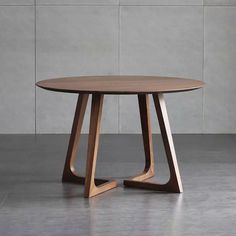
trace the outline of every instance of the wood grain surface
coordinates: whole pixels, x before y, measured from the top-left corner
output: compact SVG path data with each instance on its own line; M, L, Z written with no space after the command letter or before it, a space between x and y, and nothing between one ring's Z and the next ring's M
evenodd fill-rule
M88 76L72 77L52 79L45 80L37 82L36 85L42 88L49 90L62 92L75 93L87 93L116 94L137 94L162 93L178 92L185 91L194 90L200 88L204 86L204 82L196 80L185 79L181 78L170 77L148 76L137 76L113 75L111 76Z

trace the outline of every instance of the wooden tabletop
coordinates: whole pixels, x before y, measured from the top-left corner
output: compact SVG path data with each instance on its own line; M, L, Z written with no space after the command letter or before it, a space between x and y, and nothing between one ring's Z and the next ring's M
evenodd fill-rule
M123 75L117 76L88 76L72 77L52 79L45 80L37 82L36 85L40 87L48 90L64 92L73 93L92 93L115 94L131 94L166 93L186 91L198 89L204 86L204 82L196 80L185 79L181 78L170 77L154 76L125 76Z

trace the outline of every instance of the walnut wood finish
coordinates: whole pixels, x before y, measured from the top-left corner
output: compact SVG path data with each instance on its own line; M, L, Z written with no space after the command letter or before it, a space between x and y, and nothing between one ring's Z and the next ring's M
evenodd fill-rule
M184 79L171 77L149 76L84 76L80 77L72 77L46 80L38 82L36 85L48 90L72 93L79 93L70 139L66 158L62 180L64 182L69 182L85 184L84 197L91 197L116 187L117 181L110 181L103 179L95 179L96 163L98 150L100 126L101 120L103 100L104 94L137 94L138 98L142 131L145 156L145 166L143 172L136 176L124 181L124 185L128 187L132 187L179 193L183 191L172 137L165 103L163 93L186 91L197 89L203 87L204 83L201 81ZM154 159L151 128L149 99L148 94L152 94L154 101L168 163L170 171L170 180L165 184L147 182L146 180L154 176ZM76 155L84 116L89 95L92 94L92 101L87 156L86 173L85 177L79 176L76 172L74 164L76 159Z
M153 97L157 115L160 127L163 142L169 167L170 171L170 178L166 185L165 186L168 190L179 193L183 192L183 189L180 175L175 151L174 144L171 131L167 112L166 105L163 94L153 94Z
M144 182L145 176L144 172L144 179L140 178L140 176L129 179L124 181L124 185L128 187L142 188L147 189L170 192L179 193L183 192L183 189L177 161L174 145L171 132L167 113L166 106L163 94L159 93L160 94L153 94L153 97L160 128L163 141L166 155L170 172L170 176L169 180L166 184L162 184L149 182ZM147 116L146 111L140 110L141 114L141 118ZM150 120L148 121L143 118L144 122L149 123L149 128L151 131L150 124ZM143 129L143 137L147 131ZM149 151L150 154L154 151ZM149 140L150 143L150 137ZM147 159L147 154L146 157Z
M77 150L78 148L80 135L83 121L89 95L87 94L82 94L80 95L79 95L76 107L71 133L66 159L63 173L62 180L64 182L74 182L82 184L84 184L85 180L85 178L80 176L76 173L74 164L76 159Z
M140 181L142 181L150 178L154 176L154 156L153 151L152 134L151 130L150 111L149 113L150 107L149 102L149 98L147 94L142 94L144 95L138 95L139 108L140 112L140 117L142 132L144 148L145 156L145 166L143 171L141 174L131 178L131 180ZM123 182L126 183L126 182L127 181Z
M100 127L102 111L103 99L103 95L98 94L94 94L92 97L91 115L90 120L89 136L88 145L87 161L86 168L85 192L84 195L86 197L90 197L94 196L111 189L117 187L117 183L116 181L112 181L105 183L101 184L100 186L96 186L94 179L95 179L95 174L97 155L98 151L99 139Z
M82 126L84 115L86 108L89 95L87 94L81 94L78 98L70 139L64 168L62 180L64 182L69 182L81 184L85 184L85 197L91 197L115 187L116 187L116 182L114 181L108 183L107 184L108 180L102 179L98 179L94 177L95 173L96 162L98 145L99 133L101 115L102 109L103 95L93 95L91 113L90 129L88 149L87 166L86 177L83 177L77 174L75 168L75 163L76 157ZM100 187L96 187L96 185L101 185Z
M201 81L170 77L152 76L129 76L125 75L117 76L90 76L72 77L55 79L51 79L37 82L37 86L48 90L64 92L73 93L90 93L113 94L134 94L155 93L159 92L166 93L174 92L187 91L197 89L203 86L205 84Z

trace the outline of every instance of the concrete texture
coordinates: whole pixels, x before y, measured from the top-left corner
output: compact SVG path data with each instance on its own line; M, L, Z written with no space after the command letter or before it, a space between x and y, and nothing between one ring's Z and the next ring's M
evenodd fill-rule
M137 6L122 6L120 10L120 69L120 74L132 74L151 75L156 74L170 76L177 76L202 80L202 69L203 57L202 44L203 16L202 7L170 7L148 6L143 7ZM173 132L182 133L202 133L202 91L196 91L189 93L166 95L169 114ZM131 101L127 95L120 97L120 133L131 133L138 131L139 123L137 116L137 111L133 108L138 101ZM153 121L157 119L153 108L152 115ZM154 130L157 131L156 126Z
M106 74L152 74L181 76L206 81L207 86L204 92L200 91L189 93L167 95L167 105L173 132L178 133L236 133L234 102L235 98L235 45L235 19L236 13L235 0L95 0L0 0L0 27L1 31L0 42L0 114L0 133L69 133L76 100L76 96L43 91L34 87L35 81L60 76ZM136 106L136 98L128 99L124 96L120 98L113 96L105 100L102 133L136 133L140 132ZM152 106L154 131L159 132ZM88 132L88 114L87 112L83 132Z
M0 0L0 5L10 6L15 5L20 6L33 5L35 4L35 0Z
M121 183L117 189L88 200L83 198L83 187L72 184L62 184L60 180L64 162L69 135L0 135L0 234L5 236L24 235L72 235L135 235L182 235L196 236L201 235L234 236L236 231L235 221L236 217L236 177L235 173L236 163L236 135L175 135L174 139L184 188L184 194L174 194L158 193L153 191L123 188ZM98 161L97 176L116 178L121 181L125 177L136 173L142 170L144 157L142 146L142 140L140 135L102 135ZM157 176L163 183L168 177L168 173L160 136L154 135L154 142ZM81 142L78 163L78 169L83 175L85 161L87 136L83 135Z
M39 5L72 5L119 5L119 0L98 0L100 1L94 0L36 0L36 4Z
M220 6L224 5L227 6L227 5L231 6L236 5L236 1L234 0L202 0L204 1L204 5L213 5Z
M62 76L66 76L104 74L117 74L117 52L118 22L118 8L111 6L94 6L90 7L86 6L37 6L36 18L37 22L37 81L42 80L47 77L50 78ZM37 115L36 122L36 129L38 133L66 133L70 132L75 105L76 96L60 93L51 93L37 88L36 99L36 111ZM108 133L118 133L118 100L117 96L109 96L104 105L103 122L106 126L102 128L103 132ZM87 113L85 120L85 131L87 131L89 118Z
M204 131L210 133L220 133L224 132L229 133L236 133L236 124L231 120L235 120L236 112L236 108L235 104L236 98L235 90L236 86L236 79L235 81L236 69L235 65L236 59L236 49L235 45L236 39L236 30L235 26L236 18L236 6L232 7L215 7L213 6L205 9L205 62L206 66L204 75L207 86L205 89L205 101L204 114L205 126Z
M169 6L167 5L176 6L180 6L197 5L201 5L203 4L203 0L120 0L120 5L160 5Z
M34 86L35 82L34 77L34 7L30 6L18 7L14 6L6 7L0 6L0 87L0 133L34 133L35 121L35 90Z

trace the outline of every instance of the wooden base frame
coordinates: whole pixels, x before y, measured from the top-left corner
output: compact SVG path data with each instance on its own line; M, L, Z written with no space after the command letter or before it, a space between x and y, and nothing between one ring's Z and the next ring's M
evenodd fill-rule
M103 179L95 179L96 162L99 140L100 125L101 119L103 99L103 95L97 94L92 95L92 100L91 113L90 124L88 145L88 149L86 171L86 177L83 177L77 174L75 170L75 163L78 146L85 112L89 95L87 94L81 94L78 98L72 129L69 144L62 178L62 182L69 182L81 184L85 184L85 188L84 197L91 197L99 194L113 188L117 187L117 181L110 181Z
M169 168L170 170L170 179L166 184L162 184L143 181L154 176L154 162L152 141L151 126L150 122L149 105L149 100L148 95L138 95L141 122L145 155L145 166L144 171L140 175L136 176L124 181L124 186L129 187L140 188L167 192L180 193L184 191L182 186L181 179L177 162L175 150L171 132L167 113L166 106L163 94L159 93L160 94L153 94L153 97L162 137Z
M75 170L75 163L78 146L85 112L88 100L89 94L81 94L78 98L69 144L63 173L62 181L76 183L85 185L84 196L88 198L92 197L111 189L117 187L117 182L103 179L95 179L96 163L98 150L100 127L104 94L92 94L92 100L90 122L88 145L86 171L86 176L84 177L77 174ZM141 124L145 155L145 164L144 171L140 174L124 181L124 186L131 187L149 189L154 190L179 193L183 191L182 185L177 162L173 141L170 128L167 112L163 94L159 93L160 94L153 94L154 102L159 123L166 154L170 171L170 180L165 184L161 184L144 181L154 176L154 160L152 136L151 127L149 98L147 94L142 94L138 95Z

